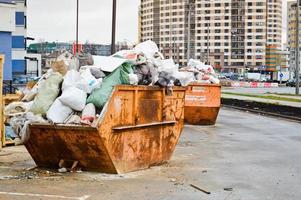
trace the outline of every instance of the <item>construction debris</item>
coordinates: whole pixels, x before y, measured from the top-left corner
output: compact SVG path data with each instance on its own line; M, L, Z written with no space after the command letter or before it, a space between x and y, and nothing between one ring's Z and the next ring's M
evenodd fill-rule
M192 186L193 188L198 190L206 194L210 195L212 193L199 187L192 184L190 184L191 188Z
M9 117L9 122L23 143L28 137L26 133L29 122L43 122L57 124L79 124L92 126L93 122L97 119L96 115L99 114L107 102L115 86L120 84L153 86L156 85L167 88L168 93L172 93L172 86L188 86L191 82L220 83L212 67L193 59L189 61L187 67L181 68L171 59L165 59L154 42L147 41L137 45L134 49L121 51L111 56L95 56L82 54L74 56L67 52L62 52L56 60L52 62L51 68L42 77L34 87L25 91L23 101L11 104L6 107L6 116Z

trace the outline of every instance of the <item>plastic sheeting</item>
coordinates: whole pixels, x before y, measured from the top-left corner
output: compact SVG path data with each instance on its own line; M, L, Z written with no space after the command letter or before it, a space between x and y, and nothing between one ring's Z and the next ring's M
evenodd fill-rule
M128 60L125 59L113 57L101 56L93 56L94 61L94 65L92 66L100 68L103 71L108 72L112 72Z
M93 92L89 97L87 100L87 103L92 103L98 108L103 108L103 107L108 100L114 88L114 86L121 84L130 84L129 75L133 73L132 65L131 64L126 62L127 63L124 63L113 72L107 77L104 80L100 88L93 91Z

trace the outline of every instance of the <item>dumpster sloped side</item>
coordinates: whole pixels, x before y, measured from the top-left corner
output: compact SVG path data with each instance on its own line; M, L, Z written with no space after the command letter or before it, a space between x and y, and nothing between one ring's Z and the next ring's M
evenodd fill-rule
M65 126L42 125L36 124L32 124L30 127L30 139L26 142L25 146L37 165L38 167L58 168L60 160L69 161L79 161L79 166L82 170L99 171L109 173L117 173L98 133L96 128L87 127Z
M110 156L118 173L123 173L147 168L161 163L170 159L181 134L184 123L184 101L185 91L183 88L179 89L175 89L172 96L165 96L165 90L155 87L143 87L117 86L115 91L107 107L105 114L99 124L99 133L102 138Z

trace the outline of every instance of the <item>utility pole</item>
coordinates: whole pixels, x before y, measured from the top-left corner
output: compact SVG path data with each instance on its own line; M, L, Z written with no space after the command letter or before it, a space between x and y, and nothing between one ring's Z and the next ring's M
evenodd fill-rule
M192 7L189 1L188 2L188 12L189 10L188 15L188 32L187 47L187 65L190 59L190 47L191 49L190 41L191 33L190 35L191 31L190 33L191 25L191 7Z
M210 57L210 53L209 44L210 46L209 41L210 33L209 32L210 20L208 20L207 23L207 65L210 65L210 60L209 62Z
M79 0L77 0L77 4L76 19L76 53L79 53L78 44L79 46Z
M299 10L301 2L300 0L298 0L296 10L296 75L295 73L296 80L296 95L299 95L300 93L299 83L300 81L300 70L299 61L300 59L299 55L300 57L299 50Z
M115 53L116 49L115 44L116 44L115 40L116 34L116 0L113 0L113 4L112 17L112 32L111 47L111 54L113 55Z

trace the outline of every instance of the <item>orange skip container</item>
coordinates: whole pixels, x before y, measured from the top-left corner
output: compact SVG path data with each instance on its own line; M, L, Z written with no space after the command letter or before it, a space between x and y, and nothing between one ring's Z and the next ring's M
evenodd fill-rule
M168 161L171 157L179 140L184 124L184 108L185 88L181 87L174 87L172 95L166 95L166 90L158 87L120 85L115 87L114 91L106 106L104 107L98 120L92 127L77 125L51 124L32 124L29 126L30 132L30 137L25 146L35 162L39 167L56 168L64 166L74 168L77 166L83 170L117 174L130 172L145 169Z
M217 84L209 84L193 83L188 86L186 91L185 102L185 122L189 124L196 125L215 125L221 105L221 85Z

